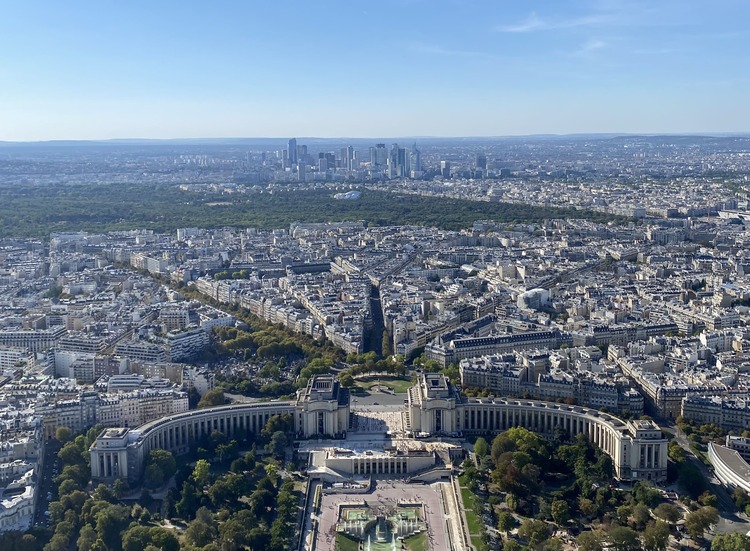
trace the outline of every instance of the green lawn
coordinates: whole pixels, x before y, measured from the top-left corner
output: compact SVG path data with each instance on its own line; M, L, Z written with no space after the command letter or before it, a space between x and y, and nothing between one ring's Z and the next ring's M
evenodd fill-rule
M341 533L337 533L335 540L335 551L359 551L359 542L352 538Z
M471 538L471 542L477 551L485 551L488 549L486 545L484 543L479 535L472 535Z
M459 476L460 491L467 523L467 527L473 542L476 538L481 545L480 535L482 527L482 522L478 513L474 510L477 506L478 500L468 487L463 485L467 482L465 475ZM476 549L483 549L486 547L483 544Z
M403 540L406 547L408 551L428 551L428 539L427 532L425 531L419 534L415 535Z
M463 502L465 507L470 509L474 507L475 501L475 497L473 493L467 488L462 486L460 489Z
M473 535L477 535L480 533L482 525L479 517L474 511L469 509L465 509L465 513L469 532Z

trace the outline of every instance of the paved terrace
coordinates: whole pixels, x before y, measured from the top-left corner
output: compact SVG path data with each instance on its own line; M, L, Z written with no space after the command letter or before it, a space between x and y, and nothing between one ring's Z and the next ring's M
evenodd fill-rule
M321 503L320 522L316 546L316 550L333 550L336 533L335 528L338 521L339 505L345 503L360 504L364 501L369 507L395 506L398 502L410 501L423 504L427 515L426 522L428 530L429 550L434 551L449 551L449 537L447 533L446 522L455 522L445 512L439 484L433 485L412 485L404 484L394 481L387 482L378 481L374 484L374 488L369 494L324 494Z

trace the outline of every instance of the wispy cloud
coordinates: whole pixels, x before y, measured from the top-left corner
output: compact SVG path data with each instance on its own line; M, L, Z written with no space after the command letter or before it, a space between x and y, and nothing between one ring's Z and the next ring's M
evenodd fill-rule
M583 53L592 53L602 49L606 47L607 43L601 40L597 39L591 39L584 43L581 47L580 51Z
M597 38L592 38L581 44L580 48L574 52L574 55L581 57L589 57L602 50L607 47L607 43Z
M496 32L515 33L527 33L531 32L555 30L594 26L606 23L612 20L612 14L596 14L573 18L543 19L538 16L536 12L532 12L525 20L514 24L506 25L499 25L493 28Z

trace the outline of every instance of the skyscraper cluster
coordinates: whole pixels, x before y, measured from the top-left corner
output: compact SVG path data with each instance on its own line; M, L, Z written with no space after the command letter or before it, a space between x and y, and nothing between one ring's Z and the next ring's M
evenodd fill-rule
M423 174L421 154L415 142L410 149L400 147L396 142L388 149L385 144L379 143L369 149L369 167L366 159L361 159L360 152L351 145L340 149L338 158L335 152L319 152L316 158L308 154L307 145L298 145L296 138L290 138L287 143L287 148L279 152L283 170L295 174L300 181L304 181L312 174L316 174L315 179L319 178L321 174L329 174L336 171L350 172L357 171L363 168L370 171L370 177L383 178L421 178Z

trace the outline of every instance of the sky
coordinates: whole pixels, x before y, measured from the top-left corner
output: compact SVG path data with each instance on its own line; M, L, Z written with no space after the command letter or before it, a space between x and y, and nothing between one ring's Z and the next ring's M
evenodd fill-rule
M750 132L750 2L743 0L276 0L127 0L3 0L0 4L0 141L133 138L489 136L586 133L673 133Z

